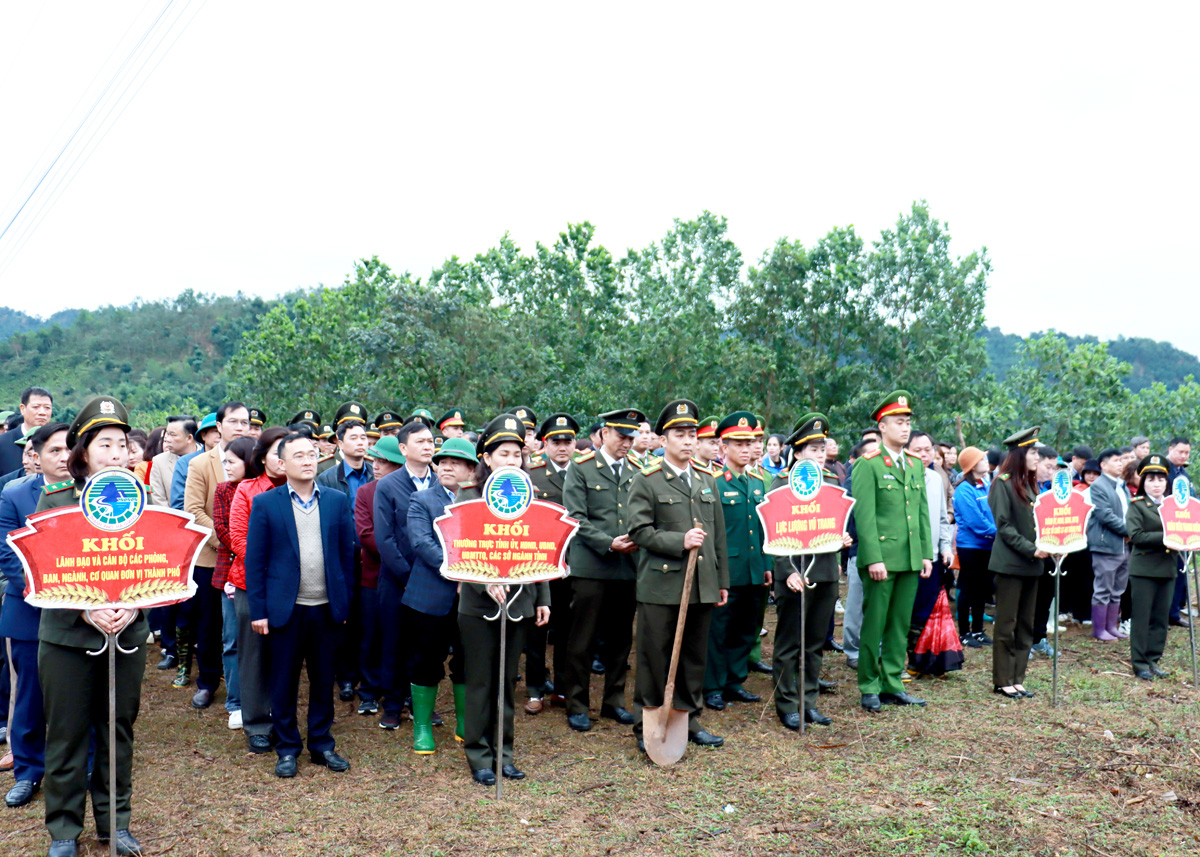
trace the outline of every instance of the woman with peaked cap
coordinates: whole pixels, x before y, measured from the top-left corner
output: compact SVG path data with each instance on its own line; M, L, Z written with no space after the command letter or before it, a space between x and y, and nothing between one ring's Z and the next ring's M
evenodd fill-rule
M1163 542L1163 526L1160 509L1166 497L1173 493L1168 477L1168 462L1164 456L1153 454L1142 459L1137 466L1139 480L1137 492L1128 506L1126 522L1132 549L1129 565L1129 586L1132 610L1130 640L1132 665L1137 678L1146 681L1168 676L1169 672L1160 668L1158 663L1163 653L1169 625L1170 605L1178 572L1178 552L1167 548Z
M1036 531L1033 508L1037 493L1036 473L1039 458L1035 445L1040 425L1012 434L1004 442L1009 451L997 470L988 498L997 532L987 568L995 574L996 610L994 626L993 677L994 692L1011 699L1035 696L1023 686L1030 650L1035 640L1034 620L1040 578L1045 572L1042 560L1049 554L1035 547Z
M465 751L475 782L486 786L495 784L494 768L497 753L502 754L502 774L509 779L523 779L526 775L513 765L513 735L514 689L519 657L530 618L538 626L546 625L550 616L550 585L544 581L531 585L517 586L462 583L459 592L458 624L465 655L466 708L464 730ZM493 471L505 467L522 468L526 426L515 414L501 414L487 425L476 443L478 462L473 480L460 486L456 503L481 498L484 484ZM504 691L503 747L495 747L498 688L502 682ZM501 621L506 621L505 675L499 676L499 634ZM504 609L507 604L507 615L491 621L486 618Z
M95 625L88 623L82 610L42 609L40 620L38 662L46 716L45 779L45 822L51 837L50 857L71 857L79 852L77 840L83 830L87 797L90 790L98 836L104 843L114 834L119 854L140 854L140 845L129 831L132 787L133 725L139 710L149 624L142 610L102 609L87 611ZM104 468L128 466L126 436L130 428L126 408L113 397L95 397L83 407L67 432L66 442L71 451L67 466L73 480L45 486L36 511L78 505L87 479ZM105 634L119 631L120 648L131 653L118 653L116 660L116 777L115 816L109 791L108 658L89 655L106 645ZM88 776L89 741L96 742L92 777Z

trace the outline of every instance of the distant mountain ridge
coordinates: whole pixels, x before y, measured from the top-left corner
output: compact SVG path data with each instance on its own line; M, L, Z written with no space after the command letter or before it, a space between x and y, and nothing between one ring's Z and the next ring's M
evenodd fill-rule
M6 307L0 307L0 341L6 340L14 334L29 332L53 324L57 324L64 327L70 325L79 314L80 310L76 309L68 309L60 311L46 319L29 315L23 312Z

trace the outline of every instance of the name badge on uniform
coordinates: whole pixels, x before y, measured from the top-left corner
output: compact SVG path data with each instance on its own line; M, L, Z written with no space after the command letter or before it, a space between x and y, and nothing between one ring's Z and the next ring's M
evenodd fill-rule
M760 489L756 489L752 492L756 495L758 495L762 493Z
M738 492L734 491L727 491L723 492L723 496L730 497L734 497L738 496Z
M896 478L893 474L887 473L883 473L883 478L887 479L896 480Z
M712 493L710 488L703 488L701 493L704 494L708 494Z

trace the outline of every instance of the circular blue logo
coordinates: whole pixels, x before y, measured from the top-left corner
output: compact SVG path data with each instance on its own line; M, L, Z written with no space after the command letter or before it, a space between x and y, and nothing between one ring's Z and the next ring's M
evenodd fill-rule
M815 462L809 459L802 459L795 464L789 475L789 486L794 495L801 500L808 500L814 497L820 490L822 486L822 472Z
M485 485L483 494L488 509L498 517L505 519L516 518L525 513L531 502L533 494L531 481L529 475L519 468L505 467L492 472Z
M140 517L146 505L146 491L133 473L123 468L114 467L102 470L90 477L82 492L81 507L86 520L94 527L107 531L119 531L132 526Z
M1182 508L1186 507L1192 494L1192 489L1188 477L1182 474L1176 477L1172 486L1172 495L1178 507Z
M1066 470L1061 470L1056 472L1052 478L1052 490L1054 498L1057 504L1061 505L1065 505L1070 497L1072 489L1072 484L1070 476Z

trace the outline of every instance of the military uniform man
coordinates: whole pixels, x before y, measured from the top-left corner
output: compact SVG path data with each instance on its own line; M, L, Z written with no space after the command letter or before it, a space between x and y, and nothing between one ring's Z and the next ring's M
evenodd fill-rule
M714 476L720 475L722 469L720 465L716 463L719 455L721 441L718 436L718 427L722 418L715 416L710 416L701 420L697 430L697 439L693 463L711 471Z
M567 577L550 581L551 603L555 605L550 624L530 630L526 638L526 685L529 700L524 710L533 716L543 710L543 694L555 692L555 683L549 680L545 666L547 641L551 633L554 638L554 677L561 685L568 670L566 640L570 625L571 582ZM530 464L528 471L533 482L535 499L563 505L563 486L567 470L574 456L578 424L568 413L554 413L541 423L536 438L543 443L543 449Z
M437 422L436 428L444 438L462 437L465 429L465 423L461 409L456 408L452 408L445 412Z
M249 420L250 424L247 436L251 437L257 440L260 436L267 421L267 417L262 409L254 408L249 408Z
M699 723L712 608L727 603L729 578L725 523L714 480L691 465L699 413L694 403L683 399L669 403L659 415L654 431L665 438L664 456L635 477L629 496L630 539L641 549L637 555L637 636L638 642L634 732L641 746L642 708L666 705L689 712L689 740L702 746L722 746L723 739L704 730ZM689 551L698 549L692 592L687 593L689 607L682 635L674 700L664 700L665 685L670 664Z
M428 409L422 408L416 408L405 421L406 424L415 420L419 420L432 430L434 426L433 414Z
M883 398L873 413L882 436L881 447L860 457L853 467L854 517L859 542L857 564L864 588L863 613L858 674L862 708L877 713L883 704L904 705L925 705L924 701L907 695L901 677L907 653L907 637L920 573L924 577L931 575L933 552L923 462L903 449L911 432L910 394L900 389Z
M634 716L625 708L625 687L636 603L636 570L633 558L636 546L629 536L628 493L638 471L624 459L644 413L634 408L610 411L600 417L604 423L601 448L584 453L568 469L563 482L563 502L570 516L581 522L568 550L572 594L570 627L564 675L568 725L577 732L590 730L589 695L592 661L598 639L602 642L599 655L605 669L601 715L629 726Z
M374 422L380 437L392 436L396 436L404 422L396 413L389 410L385 410L376 417Z
M761 697L744 689L749 654L759 636L765 584L770 586L772 561L762 552L763 534L755 509L765 498L767 486L760 472L750 468L754 415L746 411L736 411L718 422L716 431L726 450L725 465L714 473L717 493L724 519L729 566L728 602L712 611L704 686L705 706L722 711L728 702L759 702Z
M320 433L321 427L321 418L318 412L310 409L306 409L297 413L288 422L288 426L305 425L311 429L315 437Z
M838 594L839 570L837 553L816 554L808 573L808 582L816 584L802 592L801 568L811 560L804 556L783 558L777 563L774 586L777 610L773 665L777 716L786 728L798 731L801 717L809 724L828 725L833 721L817 709L818 693L824 689L833 690L832 684L823 687L819 677L822 668L824 645ZM785 442L794 449L797 460L807 459L821 466L824 483L839 486L836 476L824 466L829 423L824 414L814 412L801 417L798 427ZM790 471L784 471L772 481L771 490L788 485ZM805 639L800 638L800 609L804 610ZM804 676L799 676L801 645L804 651ZM797 681L803 679L803 716Z
M335 432L332 424L322 424L319 429L314 431L314 437L317 443L319 453L318 466L318 475L338 463L338 457L336 453Z

